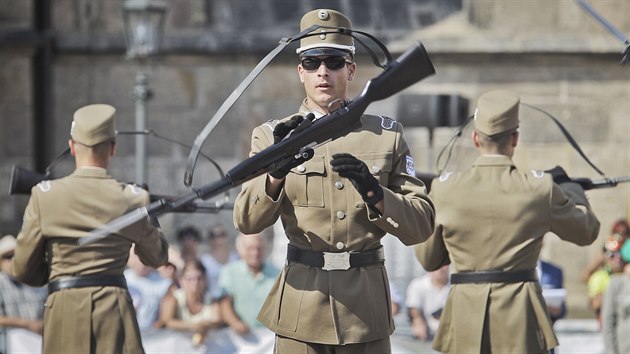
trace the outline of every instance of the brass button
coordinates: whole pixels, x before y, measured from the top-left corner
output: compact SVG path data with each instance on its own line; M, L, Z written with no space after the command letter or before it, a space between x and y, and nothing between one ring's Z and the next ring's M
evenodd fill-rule
M297 165L297 170L301 173L303 173L306 169L304 165L299 165L298 167Z
M375 165L373 165L371 169L373 173L377 173L381 171L380 170L379 166Z
M335 186L338 190L342 190L344 188L344 184L340 181L336 181L338 182L335 182Z
M336 247L336 248L340 250L344 248L345 246L343 242L337 242Z
M336 214L338 219L343 220L346 216L345 212L342 211L338 211Z
M319 32L322 32L319 37L321 38L319 39L325 40L326 38L326 30L323 29Z

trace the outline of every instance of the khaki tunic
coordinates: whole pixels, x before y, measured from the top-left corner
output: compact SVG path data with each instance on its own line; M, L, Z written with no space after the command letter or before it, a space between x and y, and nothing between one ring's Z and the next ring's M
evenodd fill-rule
M244 184L235 204L234 217L236 227L245 234L257 233L274 223L280 217L290 244L305 250L334 252L371 250L380 247L380 239L387 233L397 236L406 246L424 241L433 231L434 211L423 183L414 177L413 164L408 147L402 136L402 126L393 120L376 116L365 115L361 118L363 127L341 138L316 148L314 158L290 171L278 199L274 201L265 191L266 174ZM387 337L394 331L386 270L382 264L332 271L291 262L284 267L259 313L258 320L277 334L302 341L338 345L371 341ZM333 172L330 165L331 154L348 152L366 163L383 187L385 214L380 216L369 210L350 181ZM253 129L251 156L274 143L272 133L275 120ZM305 115L309 112L303 104L299 114Z
M416 246L416 255L426 270L434 270L450 262L452 272L495 270L513 271L535 269L544 235L551 231L562 239L580 245L590 245L598 235L599 223L592 211L581 187L574 183L554 184L550 175L537 171L519 171L508 156L486 155L478 158L469 171L444 174L433 181L430 195L436 206L436 227L433 235L426 243ZM435 350L451 353L540 353L558 345L545 305L540 284L536 281L508 284L460 284L452 286L433 344Z
M131 244L135 243L135 251L145 264L156 267L166 263L168 245L163 235L145 219L91 244L80 246L75 241L123 214L148 204L148 193L142 189L114 181L103 168L81 168L69 176L56 180L42 182L33 188L30 200L25 212L23 227L17 238L13 267L16 278L20 281L37 287L63 277L98 274L122 275L126 265ZM45 305L43 339L43 353L142 353L143 349L132 301L127 290L116 287L88 287L61 290L49 295Z

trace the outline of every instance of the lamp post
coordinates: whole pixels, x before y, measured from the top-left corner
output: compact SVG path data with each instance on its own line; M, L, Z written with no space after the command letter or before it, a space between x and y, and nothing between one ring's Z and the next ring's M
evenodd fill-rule
M123 4L123 14L125 38L127 51L127 59L136 61L139 67L136 77L136 84L133 91L135 103L135 129L137 133L135 138L136 184L147 185L147 174L146 131L147 112L146 108L148 100L152 97L152 93L148 86L148 78L145 71L148 60L157 56L162 35L167 4L167 0L125 0Z

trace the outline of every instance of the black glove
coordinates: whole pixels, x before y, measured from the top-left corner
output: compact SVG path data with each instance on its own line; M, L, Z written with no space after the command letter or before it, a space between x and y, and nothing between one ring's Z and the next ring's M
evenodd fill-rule
M370 172L366 164L352 155L346 153L332 154L331 166L333 171L338 173L342 177L348 178L367 204L370 205L375 205L384 198L383 190L378 181ZM371 191L375 194L369 198L367 193Z
M289 133L298 127L305 119L302 115L295 115L285 122L282 122L276 125L273 131L274 144L281 142ZM268 174L277 179L281 179L285 178L291 169L310 159L314 155L312 149L309 150L299 158L290 160L290 161L273 171ZM307 120L313 121L314 115L311 113L306 116Z
M548 170L543 171L550 174L551 174L554 182L557 184L559 184L567 182L571 182L571 178L569 177L561 166L558 165L553 168Z

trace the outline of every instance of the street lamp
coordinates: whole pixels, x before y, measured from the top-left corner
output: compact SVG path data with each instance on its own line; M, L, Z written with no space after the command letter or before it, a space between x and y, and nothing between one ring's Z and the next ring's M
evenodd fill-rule
M167 0L123 0L123 14L125 38L127 50L127 58L135 61L140 65L136 77L136 85L133 91L135 102L135 130L138 132L135 139L136 149L136 183L147 185L147 169L146 136L145 132L146 128L147 114L146 108L148 100L152 97L152 93L148 87L148 78L145 72L145 67L149 59L157 56L162 35L167 4Z

